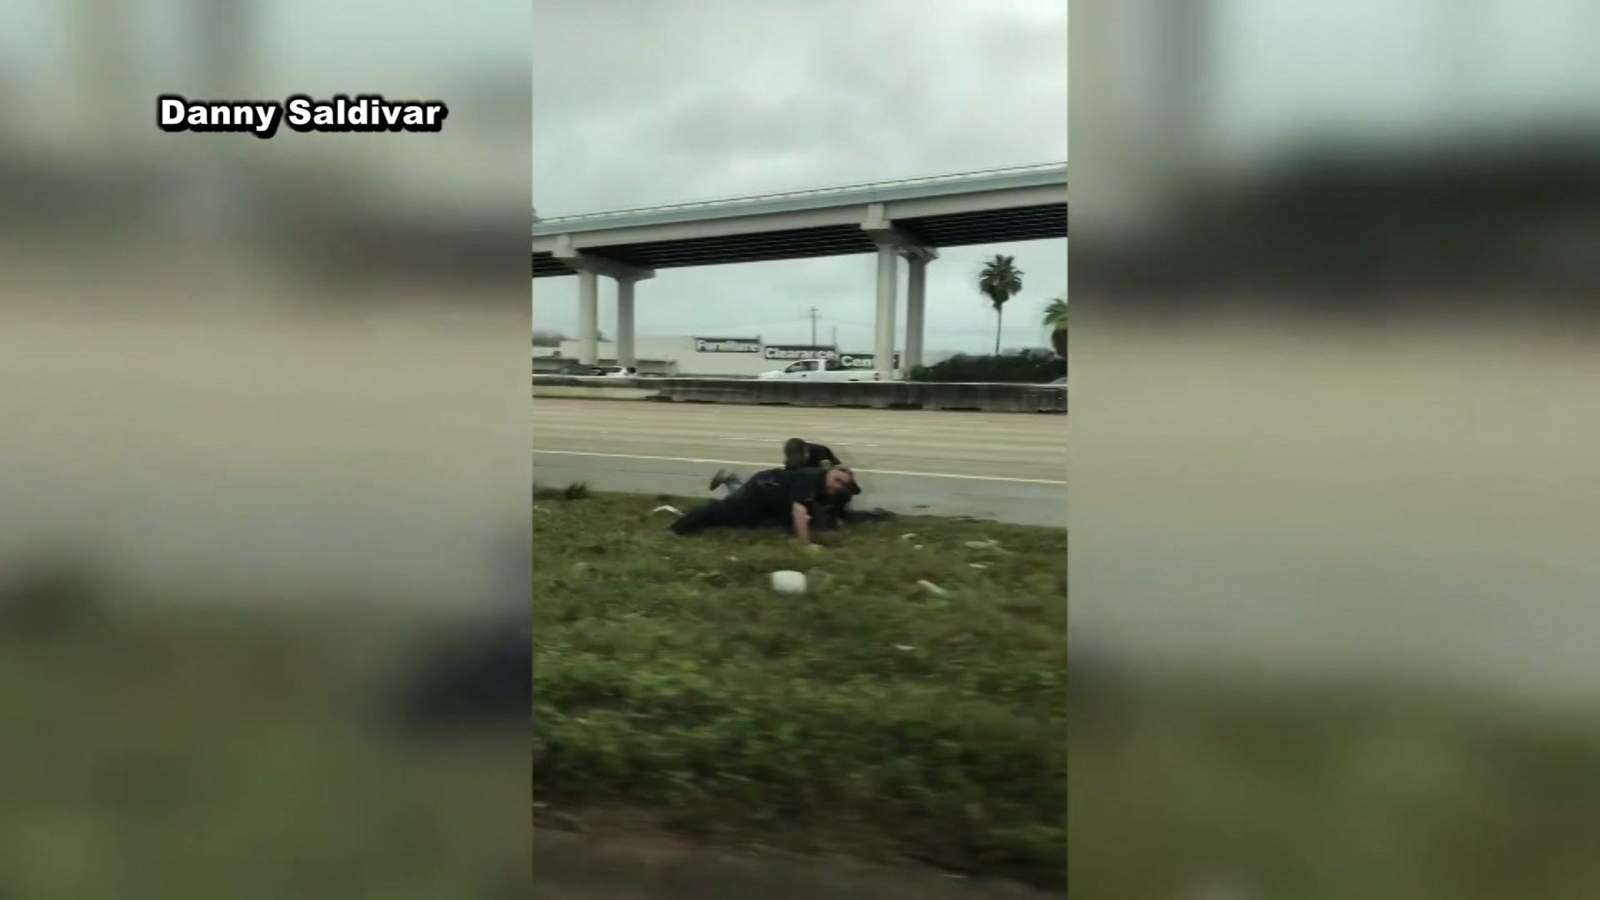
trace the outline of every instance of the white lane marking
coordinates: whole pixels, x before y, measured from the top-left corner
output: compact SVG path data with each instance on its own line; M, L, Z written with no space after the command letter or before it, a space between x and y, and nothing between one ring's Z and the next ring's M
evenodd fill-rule
M555 450L532 450L535 454L677 462L754 467L760 469L773 468L771 461L764 462L626 454ZM927 477L966 480L1066 486L1067 482L1063 480L1035 479L999 476L972 475L918 471L875 469L850 467L856 471L871 474L882 474L896 476Z

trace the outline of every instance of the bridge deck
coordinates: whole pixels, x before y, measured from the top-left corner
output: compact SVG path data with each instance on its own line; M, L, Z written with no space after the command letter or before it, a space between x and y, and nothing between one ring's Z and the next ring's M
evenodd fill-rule
M554 253L557 236L573 241L574 246L641 268L667 268L874 252L876 246L860 225L869 204L881 204L897 229L928 246L940 247L1067 237L1066 164L1024 168L639 209L550 218L534 223L533 277L569 275L574 271Z

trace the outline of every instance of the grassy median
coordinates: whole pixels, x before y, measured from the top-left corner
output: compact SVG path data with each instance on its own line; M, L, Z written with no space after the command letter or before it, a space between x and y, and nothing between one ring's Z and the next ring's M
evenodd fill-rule
M718 842L753 843L879 859L915 858L962 871L1009 875L1039 884L1064 885L1066 809L1066 532L1059 530L918 517L860 526L833 535L824 550L807 553L779 531L722 531L682 539L665 530L671 515L651 511L663 502L697 502L570 491L539 491L534 504L536 801L583 827L661 828ZM775 568L807 571L812 590L798 596L774 593L767 577Z
M527 879L525 808L513 802L526 752L515 731L409 741L388 726L388 662L376 667L364 657L388 637L371 638L395 618L337 614L337 596L314 615L267 608L274 595L253 606L174 605L112 585L37 591L36 596L61 609L25 622L17 614L17 580L0 575L0 898L63 897L88 900L158 897L168 900L385 897L403 900L492 896Z

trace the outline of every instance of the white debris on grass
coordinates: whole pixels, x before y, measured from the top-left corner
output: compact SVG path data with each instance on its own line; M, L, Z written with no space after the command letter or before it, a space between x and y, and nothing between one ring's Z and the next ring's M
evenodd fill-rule
M935 596L947 596L949 592L945 589L925 579L917 581L919 587Z
M990 540L974 540L965 542L965 546L970 549L976 549L980 550L987 549L999 549L999 540L988 539Z
M668 512L674 515L679 516L685 515L682 511L671 505L662 505L653 509L652 513Z
M988 568L987 564L974 562L975 563L969 563L969 567L974 569L983 570Z
M779 570L771 573L771 585L774 590L781 593L805 593L807 583L805 575L801 572L790 570Z

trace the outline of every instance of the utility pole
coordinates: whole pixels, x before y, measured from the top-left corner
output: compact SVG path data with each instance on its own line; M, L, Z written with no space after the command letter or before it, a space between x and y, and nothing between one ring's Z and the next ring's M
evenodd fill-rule
M816 333L818 311L816 307L812 306L809 311L811 322L811 345L815 348L817 340Z
M837 334L837 327L835 326L832 330L832 345L835 350L837 350L838 343Z

